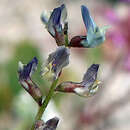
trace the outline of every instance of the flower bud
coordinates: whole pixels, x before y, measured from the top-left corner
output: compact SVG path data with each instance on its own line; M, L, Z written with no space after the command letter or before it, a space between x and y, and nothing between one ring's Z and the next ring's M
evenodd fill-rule
M19 81L22 86L33 98L41 107L42 101L42 94L40 88L37 86L38 85L31 80L31 75L32 77L33 71L34 73L37 67L38 61L36 57L35 57L26 65L22 64L22 62L19 62L18 69Z

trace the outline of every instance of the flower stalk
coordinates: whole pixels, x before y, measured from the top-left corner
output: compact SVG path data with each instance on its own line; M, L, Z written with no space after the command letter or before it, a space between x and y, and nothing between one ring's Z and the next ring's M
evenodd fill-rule
M70 93L74 93L80 96L84 97L88 97L92 96L98 92L99 86L101 82L97 80L97 76L99 67L99 64L92 64L87 70L83 77L82 81L77 83L77 82L68 81L60 83L57 87L58 80L61 74L63 68L67 66L69 64L70 48L71 47L77 47L92 48L96 47L101 44L105 41L105 35L107 27L105 27L99 28L93 20L91 16L87 7L83 5L81 7L81 11L83 19L84 24L85 24L87 35L83 36L76 36L69 40L68 29L68 22L66 21L67 17L67 12L65 4L62 4L61 6L53 9L52 13L48 16L47 16L44 11L42 15L41 14L41 19L43 23L44 23L47 30L54 39L58 47L55 51L50 54L49 55L46 61L43 65L41 71L41 76L42 76L53 83L52 84L47 95L43 102L43 96L42 91L41 91L39 86L34 82L33 82L31 78L32 74L36 71L38 63L38 59L35 57L27 64L22 64L22 62L19 62L18 71L19 81L22 86L32 97L38 104L39 105L39 109L36 115L34 124L32 126L31 130L56 130L57 125L60 119L56 117L52 118L45 123L44 122L41 118L42 118L45 111L55 91Z
M35 118L35 122L38 120L41 120L42 117L45 111L45 110L47 107L49 103L49 102L51 99L54 93L54 91L58 82L58 78L55 80L54 80L51 86L47 96L46 97L41 107L40 106L37 114ZM31 130L35 130L35 124L36 123L34 123L31 129Z

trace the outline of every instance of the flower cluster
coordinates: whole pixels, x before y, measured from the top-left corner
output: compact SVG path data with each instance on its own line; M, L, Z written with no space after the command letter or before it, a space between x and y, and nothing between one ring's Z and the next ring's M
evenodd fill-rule
M87 32L86 36L77 36L73 37L69 42L68 37L68 24L66 20L67 18L67 11L65 6L64 4L59 7L54 9L50 15L50 17L43 11L41 18L42 22L44 23L46 27L48 32L53 36L56 42L59 47L56 51L50 54L46 62L43 66L42 72L42 76L46 76L48 78L46 79L51 79L55 80L61 73L62 68L69 64L69 54L70 56L69 48L73 47L77 47L92 48L97 46L103 43L105 39L105 34L106 30L108 27L106 26L99 28L95 23L91 16L87 7L83 5L81 7L81 11L83 19ZM86 96L88 97L94 95L97 91L101 82L97 80L97 74L99 66L98 64L92 64L90 68L88 69L83 78L83 81L79 83L72 82L70 81L64 82L58 85L55 90L61 92L75 93L81 96Z
M86 36L77 36L73 37L70 41L68 38L68 24L66 20L67 18L67 11L65 6L64 4L59 7L54 9L50 15L49 17L45 12L42 13L41 18L42 22L44 23L47 30L55 40L58 46L56 50L50 54L49 55L46 61L43 65L41 71L41 75L46 78L52 82L52 85L49 92L51 93L42 103L42 97L43 97L39 87L31 80L31 77L34 71L36 70L38 62L37 58L35 56L27 65L23 65L20 61L19 63L19 67L18 71L19 77L19 81L20 83L23 87L34 99L41 107L39 113L41 113L41 109L47 106L48 101L50 97L54 90L55 91L68 93L72 93L76 94L80 96L87 97L93 96L98 90L101 83L102 82L97 80L97 76L99 68L99 64L92 64L87 70L83 77L82 81L78 83L74 82L68 81L63 82L58 85L56 84L58 80L57 80L60 76L62 72L62 69L68 65L69 64L70 48L73 47L77 47L92 48L97 46L103 43L105 39L105 34L107 27L101 27L101 28L97 26L91 16L87 7L83 5L81 7L81 11L83 19L87 32ZM36 122L35 127L36 130L55 130L58 123L59 119L55 118L46 122L45 124L41 121L39 119L39 114L38 116L38 122ZM39 127L39 123L41 124Z
M48 31L54 38L55 39L58 46L65 45L69 47L77 47L92 48L97 46L101 44L105 41L105 34L108 27L109 26L98 27L92 18L87 7L83 5L81 6L81 10L83 21L85 25L87 32L86 36L77 36L73 37L69 42L68 37L68 24L66 20L67 18L67 11L65 6L64 4L59 7L54 9L51 14L49 18L48 19L48 15L47 15L44 10L41 16L41 19L42 21L45 25Z

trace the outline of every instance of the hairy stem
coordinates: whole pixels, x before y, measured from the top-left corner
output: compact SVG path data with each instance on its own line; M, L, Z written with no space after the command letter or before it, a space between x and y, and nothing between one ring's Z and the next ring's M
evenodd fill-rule
M35 121L31 129L32 130L34 130L35 124L35 123L37 120L41 120L41 118L43 115L47 106L48 105L50 100L54 93L54 91L56 87L58 81L58 77L52 84L48 93L48 94L45 99L41 107L40 106L37 114L35 118Z

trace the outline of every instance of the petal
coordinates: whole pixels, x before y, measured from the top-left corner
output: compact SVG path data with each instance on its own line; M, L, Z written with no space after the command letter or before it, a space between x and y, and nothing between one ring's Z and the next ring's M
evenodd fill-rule
M75 88L74 91L77 95L84 97L90 97L96 94L100 87L101 87L100 83L101 85L101 81L96 80L92 86L90 88L86 87L79 88Z
M91 16L90 15L88 8L86 6L82 5L81 8L82 17L86 28L86 30L91 30L92 29L94 33L95 27L96 29L96 24L94 22Z
M61 21L65 21L67 13L66 14L66 9L64 4L59 7L54 9L49 19L48 24L48 30L51 34L51 35L55 36L55 28L57 32L61 32L62 30L62 25Z
M59 8L55 8L52 13L50 17L50 21L54 24L52 25L56 25L60 24L61 11L61 7L57 7Z
M88 88L93 85L94 81L95 82L97 78L97 73L99 68L99 64L92 64L88 69L83 78L82 85L83 86L88 87Z
M49 18L49 13L48 15L47 11L43 11L41 15L41 20L46 26L48 24Z
M63 5L61 5L61 11L62 9L61 16L61 23L65 24L64 23L66 22L67 16L67 12L66 7L63 3Z
M23 80L21 79L27 79L31 77L32 73L36 70L38 62L37 58L35 56L27 65L23 65L20 61L19 64L18 71L19 75L19 79Z
M69 57L70 53L69 49L63 46L62 46L60 47L56 50L56 51L53 56L54 60L53 59L52 66L53 66L52 69L56 74L58 70L58 73L61 69L69 64Z
M55 117L49 120L45 123L46 127L42 129L45 130L55 130L58 124L59 120L59 118Z
M67 13L66 8L64 4L63 4L59 7L54 9L50 18L51 20L52 18L53 24L54 25L60 25L62 20L63 23L66 19L67 15Z

